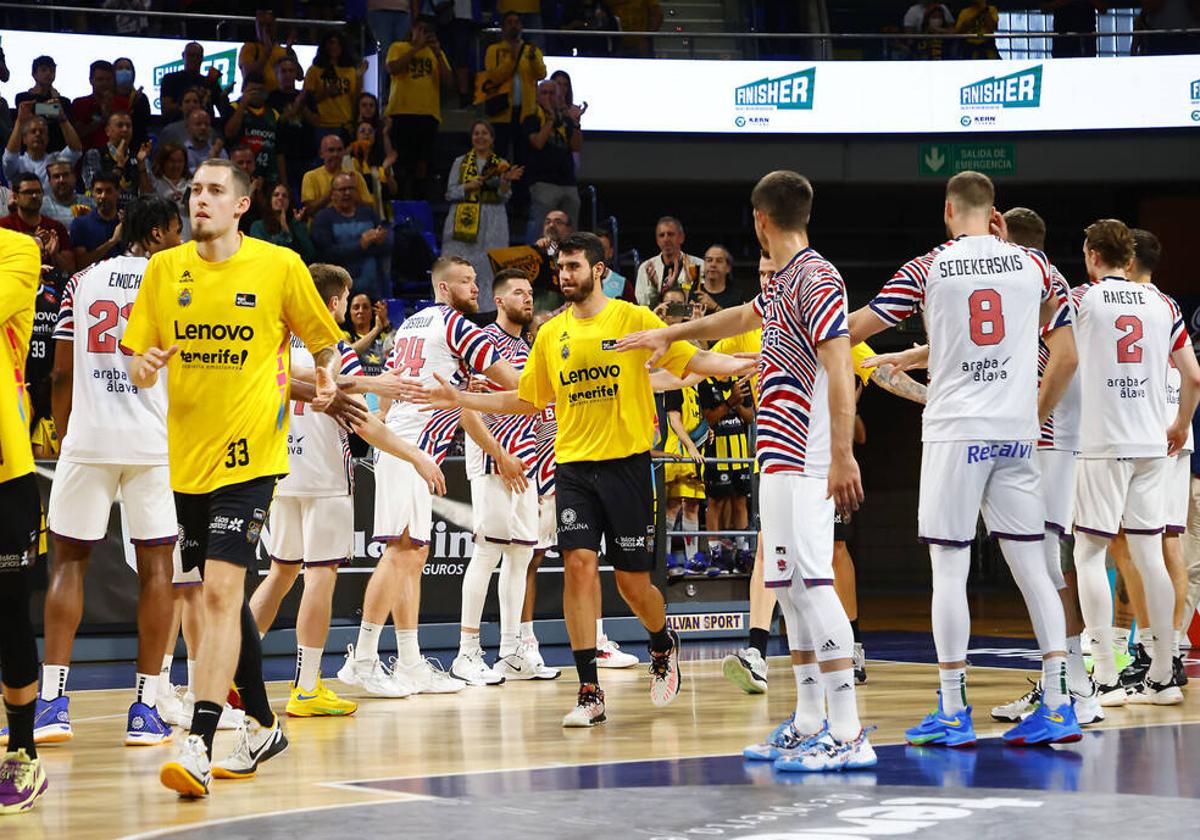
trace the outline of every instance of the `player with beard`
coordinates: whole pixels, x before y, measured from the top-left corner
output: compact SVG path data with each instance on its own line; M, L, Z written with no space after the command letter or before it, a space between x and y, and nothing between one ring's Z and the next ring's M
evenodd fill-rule
M455 693L466 684L448 675L432 660L423 658L417 641L421 583L432 527L432 497L429 486L410 463L386 453L379 453L375 473L374 539L387 544L382 557L372 574L364 597L363 616L356 643L348 648L346 662L337 675L340 680L376 696L401 697L414 693ZM472 265L461 257L442 257L431 267L436 303L413 314L397 329L385 369L398 371L410 381L432 382L434 377L464 386L472 373L483 374L502 387L515 387L518 373L501 355L490 335L463 316L478 311L478 290ZM412 403L385 399L380 400L388 428L405 441L423 450L441 464L459 423L493 461L500 476L513 492L525 492L527 467L497 442L476 412L457 409L428 413ZM390 610L394 619L399 659L391 673L378 659L379 638Z
M475 685L504 683L505 679L523 680L558 677L559 671L542 667L519 640L527 572L538 537L538 493L535 479L537 417L528 415L484 416L486 426L507 452L521 461L531 482L520 492L511 491L497 471L495 464L472 439L466 441L466 467L471 486L475 547L463 577L460 651L451 668L451 675ZM530 347L523 334L533 320L532 286L524 273L516 268L498 272L493 287L497 320L484 328L503 357L518 371L524 369ZM491 575L503 558L499 577L500 627L499 658L494 669L485 664L480 643L480 623Z
M621 594L650 634L651 701L660 707L673 701L680 690L679 637L667 626L663 596L649 578L654 565L651 450L655 414L647 352L618 353L617 340L635 331L664 327L663 322L648 309L604 296L600 281L605 271L602 242L593 234L579 233L563 238L557 259L561 288L570 306L541 327L516 390L487 394L461 392L440 376L438 385L412 389L411 397L440 409L465 408L504 414L535 414L554 402L558 425L555 442L558 528L557 542L564 555L564 613L580 681L577 706L563 720L564 727L589 727L605 721L604 695L598 684L595 591L598 584L598 553L603 536ZM661 353L660 366L681 379L687 371L704 376L738 376L753 366L748 362L676 342Z

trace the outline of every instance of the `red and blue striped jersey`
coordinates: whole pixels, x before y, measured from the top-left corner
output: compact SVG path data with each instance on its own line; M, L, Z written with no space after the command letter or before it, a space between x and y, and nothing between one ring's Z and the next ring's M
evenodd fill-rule
M1041 427L1038 447L1073 452L1078 450L1079 442L1080 401L1079 380L1077 374L1073 374L1066 390L1053 411ZM1038 346L1038 371L1039 387L1049 359L1049 350L1043 339L1045 335L1063 326L1073 326L1075 319L1075 307L1067 281L1055 266L1051 266L1052 280L1056 294L1060 300L1059 306L1051 320L1043 327Z
M1037 339L1041 332L1041 304L1055 296L1049 262L1044 254L986 235L960 236L903 265L868 305L884 323L894 326L915 313L923 313L930 346L928 399L923 416L923 441L986 440L1036 440L1040 436L1037 409Z
M756 453L762 472L797 472L820 476L827 473L830 460L830 419L827 397L827 375L817 356L816 347L826 340L848 335L845 284L836 268L812 248L805 248L774 276L767 290L755 299L753 306L763 321L762 351L759 368L759 405L756 417Z
M538 423L536 429L536 465L535 477L538 495L547 496L555 493L555 472L556 468L555 447L555 439L557 432L557 421L554 404L550 403L538 417Z
M483 420L491 433L505 450L520 459L528 467L527 475L533 478L536 455L536 427L539 415L507 415L485 414ZM519 373L527 363L530 345L522 335L513 335L507 332L495 322L483 328L483 332L492 340L501 357L509 362ZM497 473L496 462L467 435L466 446L466 468L468 479ZM500 390L496 384L487 382L493 390Z
M459 386L464 386L472 372L481 373L502 359L491 337L448 305L437 304L414 313L396 330L393 346L385 363L385 370L396 370L406 377L419 380L425 384L434 384L434 373ZM418 406L402 401L394 401L388 413L386 422L390 429L406 441L423 449L440 463L445 456L460 418L459 409L425 412Z

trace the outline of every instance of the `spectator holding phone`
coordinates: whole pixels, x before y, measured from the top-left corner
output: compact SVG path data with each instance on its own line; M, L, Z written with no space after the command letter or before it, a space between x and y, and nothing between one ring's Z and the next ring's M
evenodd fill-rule
M436 140L441 120L441 88L449 86L452 80L452 70L439 42L432 19L421 15L411 29L410 41L392 43L387 54L387 68L392 80L386 112L390 119L391 146L396 152L395 177L401 197L427 200Z
M537 98L538 106L535 112L524 120L521 128L529 142L528 174L531 202L527 240L533 242L542 226L546 213L556 209L565 212L572 225L577 225L580 208L580 200L575 169L575 156L582 151L583 137L579 124L568 115L560 103L559 88L555 82L546 81L539 84Z
M515 11L504 13L501 24L501 40L489 46L485 54L484 67L477 79L476 104L482 104L485 115L495 130L497 155L519 164L525 163L528 147L520 130L521 121L537 111L537 85L547 74L543 53L539 47L524 40L521 14Z
M333 177L331 193L331 205L318 212L313 220L312 237L319 261L331 263L344 267L355 280L354 292L365 291L377 298L391 297L390 259L393 241L392 230L383 224L374 209L358 202L358 176L351 172L341 172Z
M51 191L47 168L51 157L49 145L50 135L49 119L35 114L36 108L45 108L46 103L38 103L30 98L19 103L17 119L9 136L3 155L3 169L7 180L12 183L19 172L31 172L39 177L46 192ZM80 159L82 152L81 141L61 107L56 123L68 146L59 153L61 158L67 160L73 165ZM26 151L20 152L23 144Z
M31 101L36 104L32 113L47 120L49 131L48 148L56 151L67 147L67 141L63 133L60 121L63 116L70 114L72 104L70 99L60 94L54 87L56 76L56 62L52 57L44 55L34 59L32 63L32 76L35 84L27 91L19 93L15 96L14 104L19 114L21 104L26 101Z

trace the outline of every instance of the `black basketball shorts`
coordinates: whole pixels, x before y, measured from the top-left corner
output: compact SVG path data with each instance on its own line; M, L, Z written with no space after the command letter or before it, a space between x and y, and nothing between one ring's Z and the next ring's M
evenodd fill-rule
M654 568L653 482L649 452L612 460L558 463L556 471L557 540L560 551L579 549L599 551L603 535L607 558L618 571L647 572Z
M174 493L179 528L183 570L188 571L199 568L203 574L205 559L217 559L253 570L257 566L256 550L278 478L272 475L224 486L202 494Z

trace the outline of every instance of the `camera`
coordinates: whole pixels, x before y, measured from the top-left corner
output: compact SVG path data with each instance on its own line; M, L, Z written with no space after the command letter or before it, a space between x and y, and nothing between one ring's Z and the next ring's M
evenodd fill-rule
M686 303L676 302L668 303L665 311L668 317L681 317L686 318L690 316L692 312L691 307Z
M51 102L43 102L35 103L34 108L34 114L49 120L60 120L63 114L62 106L60 102L55 101Z

